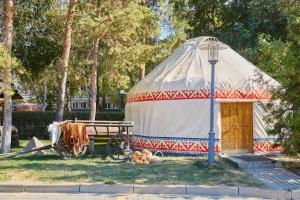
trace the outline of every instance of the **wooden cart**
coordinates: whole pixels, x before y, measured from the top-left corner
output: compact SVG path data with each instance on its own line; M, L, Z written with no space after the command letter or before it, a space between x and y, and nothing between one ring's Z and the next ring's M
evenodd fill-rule
M94 153L95 137L100 136L105 136L103 135L110 136L106 146L106 150L108 154L112 159L117 160L122 160L126 159L126 151L134 151L134 145L133 140L130 134L129 129L133 127L133 122L129 121L100 121L80 120L73 120L69 122L78 123L84 123L86 127L89 137L90 141L89 150L92 155Z

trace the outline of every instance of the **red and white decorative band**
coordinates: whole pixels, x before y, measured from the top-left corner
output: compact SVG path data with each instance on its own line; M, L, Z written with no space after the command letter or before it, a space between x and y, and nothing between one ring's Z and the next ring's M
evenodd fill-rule
M269 140L265 140L255 139L253 145L253 149L254 153L260 154L269 153L279 153L283 151L284 150L282 146L281 146L275 141Z
M159 137L137 136L133 136L134 140L134 146L139 149L147 149L153 151L160 151L171 154L194 155L203 155L208 153L208 138L187 138L165 137ZM219 139L215 139L215 151L216 153L220 153L220 146Z
M132 94L127 96L127 102L153 101L170 100L177 100L200 99L209 99L211 95L211 94L209 89L201 89L197 90L182 90L162 91L158 91L138 93ZM217 89L215 92L215 98L220 99L248 99L259 100L270 99L271 95L268 91L264 90L254 90L248 91L240 89L235 90L231 89Z
M134 140L134 146L138 149L147 149L153 151L161 151L165 153L171 154L182 155L207 155L208 151L208 138L188 138L166 137L160 137L142 136L138 136L133 136ZM253 142L253 150L255 154L262 154L279 153L283 151L282 146L274 146L274 144L278 144L274 138L256 138ZM215 153L219 154L221 151L221 143L220 139L215 139Z

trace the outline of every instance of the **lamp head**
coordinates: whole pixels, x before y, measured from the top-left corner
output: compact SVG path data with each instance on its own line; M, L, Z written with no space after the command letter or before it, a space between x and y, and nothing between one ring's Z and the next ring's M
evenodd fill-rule
M218 44L216 43L212 43L208 44L208 61L211 62L217 62L218 60Z
M119 94L122 95L126 95L126 94L125 90L121 89L123 90L120 90Z
M199 46L200 49L204 50L208 50L208 61L212 63L213 61L214 63L218 62L218 54L219 50L222 50L228 48L228 46L219 41L216 37L208 37L202 41Z

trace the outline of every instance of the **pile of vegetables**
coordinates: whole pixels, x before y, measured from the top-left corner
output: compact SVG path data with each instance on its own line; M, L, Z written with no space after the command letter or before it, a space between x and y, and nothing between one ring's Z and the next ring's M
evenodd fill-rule
M131 161L135 163L136 164L148 164L156 162L161 162L162 160L163 159L159 157L152 154L153 153L145 149L141 151L135 151L130 157Z

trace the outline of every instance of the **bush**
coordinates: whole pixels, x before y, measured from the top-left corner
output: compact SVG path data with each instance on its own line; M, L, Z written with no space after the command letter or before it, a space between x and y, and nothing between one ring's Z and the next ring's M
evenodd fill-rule
M13 113L13 125L17 127L19 135L20 135L20 139L28 139L34 136L40 139L49 139L49 134L47 130L47 126L53 122L55 118L55 112L45 111L47 112L29 112L17 111ZM124 119L124 112L96 112L96 120L121 121ZM64 120L73 120L76 118L79 120L89 120L89 112L64 112ZM0 112L0 119L2 124L3 118L3 112Z

